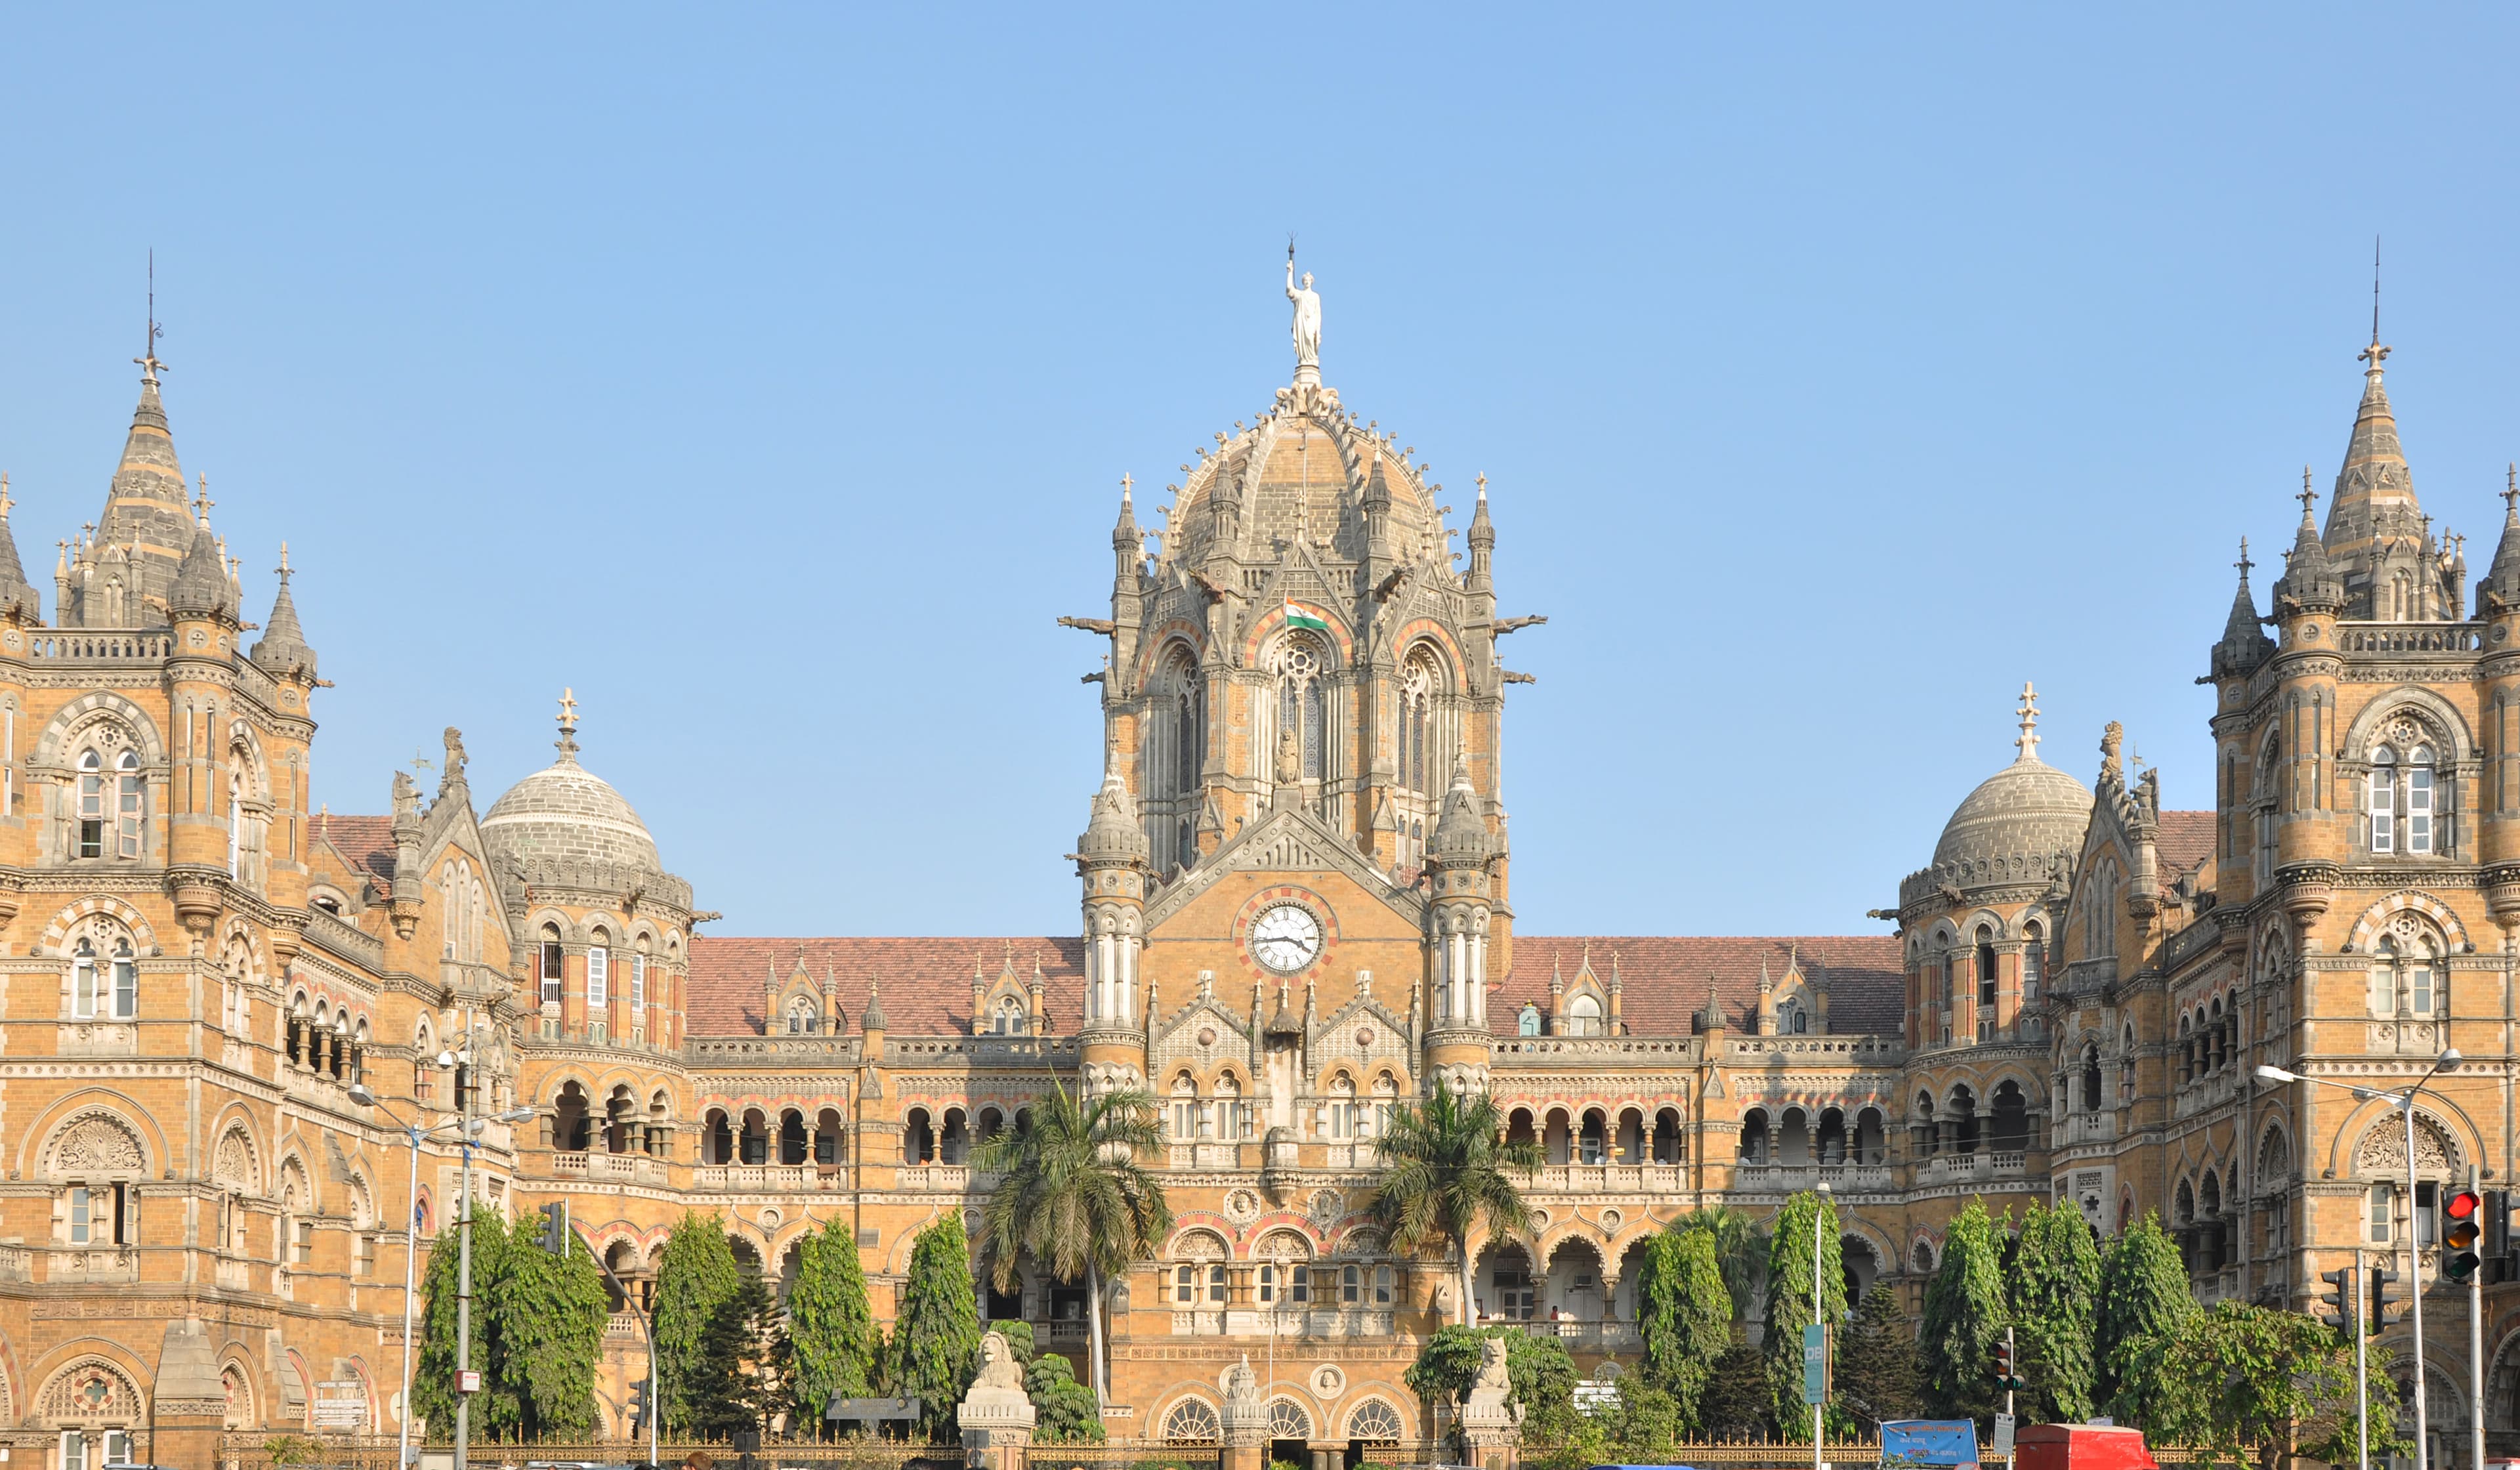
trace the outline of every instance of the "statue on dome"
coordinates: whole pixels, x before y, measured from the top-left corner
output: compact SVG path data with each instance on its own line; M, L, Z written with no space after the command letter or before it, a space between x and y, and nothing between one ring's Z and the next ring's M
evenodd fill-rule
M1318 368L1321 337L1321 296L1312 289L1314 277L1308 272L1302 274L1299 286L1294 268L1293 247L1290 240L1286 268L1286 295L1293 304L1291 334L1299 368Z

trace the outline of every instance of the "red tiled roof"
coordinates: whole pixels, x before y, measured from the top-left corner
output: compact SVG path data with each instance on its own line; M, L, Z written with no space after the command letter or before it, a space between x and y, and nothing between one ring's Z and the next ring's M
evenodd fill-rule
M1490 1028L1504 1035L1512 1029L1511 1014L1527 1002L1545 1006L1552 968L1572 983L1589 952L1591 964L1605 992L1614 957L1621 980L1623 1020L1634 1035L1688 1036L1695 1013L1707 1003L1711 979L1715 999L1735 1032L1754 1028L1761 969L1779 982L1797 959L1806 977L1825 986L1829 1001L1829 1030L1835 1034L1895 1033L1902 1029L1906 991L1900 943L1886 932L1876 936L1769 937L1632 936L1515 936L1513 969L1489 998Z
M2166 889L2177 877L2196 869L2213 852L2216 842L2217 813L2206 811L2161 811L2155 837L2158 875Z
M393 874L395 851L391 833L392 820L389 816L349 816L326 813L318 816L315 825L317 838L329 840L354 871L364 871L389 884Z
M1045 981L1045 1005L1052 1034L1072 1034L1082 1025L1082 940L1073 936L754 938L700 935L692 942L687 1025L691 1035L760 1034L765 991L774 974L783 985L801 962L819 991L827 975L833 980L846 1032L858 1033L871 985L878 986L889 1035L933 1036L968 1034L971 981L975 960L985 980L994 983L1011 957L1018 981L1028 987L1037 958Z
M783 984L801 963L819 991L828 973L836 986L845 1031L857 1033L871 985L879 986L888 1033L907 1037L968 1034L974 960L986 982L994 983L1012 955L1016 977L1028 986L1036 958L1041 963L1051 1032L1070 1035L1081 1025L1082 945L1076 937L847 938L757 938L699 936L692 944L688 1017L689 1032L701 1036L760 1034L765 990L774 973ZM1761 963L1778 980L1797 956L1805 973L1828 986L1832 1032L1896 1032L1902 1023L1904 985L1899 944L1884 936L1789 938L1579 936L1516 936L1516 965L1490 996L1492 1024L1509 1030L1506 1018L1526 1001L1545 1002L1552 963L1560 960L1571 981L1590 944L1595 971L1606 987L1613 953L1620 966L1623 1019L1639 1035L1686 1035L1706 998L1709 975L1732 1027L1747 1030L1755 1011Z

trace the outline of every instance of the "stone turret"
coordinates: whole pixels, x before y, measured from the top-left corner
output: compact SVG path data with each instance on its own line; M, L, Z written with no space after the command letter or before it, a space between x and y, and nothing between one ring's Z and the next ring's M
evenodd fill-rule
M13 503L9 496L7 476L0 472L0 619L37 625L42 621L38 595L26 578L9 522L9 512Z
M272 611L265 620L263 634L250 650L252 661L276 677L284 677L299 669L310 680L317 670L316 652L306 641L293 601L291 585L292 570L285 542L277 574L279 581Z
M1150 845L1120 768L1117 745L1106 752L1106 770L1075 855L1082 885L1085 989L1082 1038L1087 1091L1143 1085L1146 1060L1139 1021L1140 958L1143 947L1145 887Z
M1491 906L1491 861L1495 850L1464 760L1457 760L1441 817L1427 844L1426 863L1431 888L1428 975L1433 1002L1428 1010L1427 1056L1429 1074L1457 1087L1483 1085L1492 1047L1485 1009Z

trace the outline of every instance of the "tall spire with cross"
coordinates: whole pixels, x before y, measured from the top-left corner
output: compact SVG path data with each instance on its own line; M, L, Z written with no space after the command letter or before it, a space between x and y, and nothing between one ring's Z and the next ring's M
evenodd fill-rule
M2480 612L2490 612L2498 608L2520 607L2520 464L2506 468L2506 490L2501 494L2507 508L2499 541L2488 573L2479 590Z
M560 738L555 742L560 754L560 764L575 765L579 747L575 739L577 703L573 696L573 688L565 688L559 702L560 710L558 721Z
M2040 741L2036 729L2039 712L2037 707L2035 688L2030 681L2025 681L2021 696L2021 702L2016 711L2020 733L2015 742L2018 749L2016 764L2043 764L2036 755L2036 748Z
M2239 543L2239 558L2233 563L2239 574L2233 601L2222 640L2212 648L2211 661L2214 678L2253 670L2273 647L2263 632L2247 575L2255 563L2251 560L2245 536Z
M2443 568L2425 554L2426 525L2385 384L2384 367L2393 350L2381 340L2379 314L2379 245L2375 238L2372 319L2369 342L2357 354L2366 379L2347 448L2333 486L2322 542L2350 590L2346 615L2386 620L2436 619L2451 615L2461 601L2460 590L2450 582Z
M302 669L304 677L312 681L316 676L317 656L305 638L293 601L292 585L292 572L287 541L282 542L277 569L278 588L270 614L264 621L264 634L252 648L250 656L255 663L276 677L286 677L293 670Z
M161 626L166 622L165 606L183 559L191 548L197 517L171 438L167 416L160 395L160 379L167 368L155 351L163 330L154 313L154 251L151 260L144 354L133 361L143 369L140 396L99 524L99 543L129 549L138 594L124 601L125 621ZM71 604L56 607L56 621L65 626L81 626L92 622L81 592L74 584ZM99 605L93 619L101 625L107 610Z

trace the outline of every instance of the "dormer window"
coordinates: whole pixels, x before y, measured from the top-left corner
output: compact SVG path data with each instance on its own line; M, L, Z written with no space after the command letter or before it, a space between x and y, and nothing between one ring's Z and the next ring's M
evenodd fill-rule
M1567 1035L1582 1037L1596 1037L1603 1034L1600 1001L1588 993L1574 997L1568 1007Z
M1800 1004L1788 1004L1784 1009L1779 1030L1785 1034L1799 1035L1807 1034L1809 1027L1809 1015Z
M1524 1037L1536 1037L1542 1035L1542 1015L1535 1005L1527 1004L1520 1011L1518 1019L1517 1034Z
M790 1002L786 1012L786 1029L788 1034L798 1036L814 1034L818 1030L819 1010L814 1002L801 997Z
M1028 1007L1012 995L999 997L992 1009L989 1031L994 1035L1016 1036L1028 1033Z

